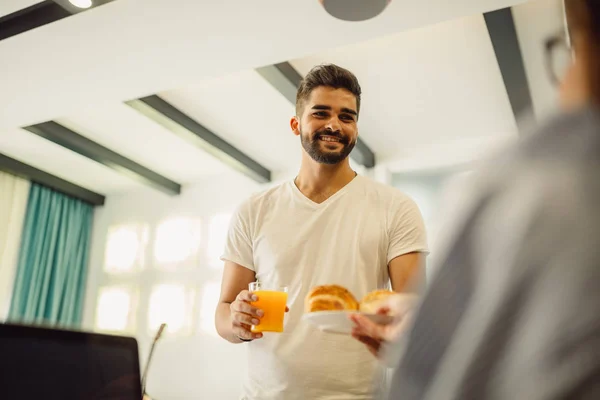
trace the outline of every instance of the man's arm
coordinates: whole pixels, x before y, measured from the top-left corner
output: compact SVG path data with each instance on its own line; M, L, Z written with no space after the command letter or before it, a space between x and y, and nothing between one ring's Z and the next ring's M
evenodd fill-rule
M252 314L257 310L247 303L249 294L247 291L250 283L255 281L255 272L230 261L226 261L222 280L220 297L215 316L216 329L220 336L232 343L242 343L241 338L249 340L259 337L253 337L249 331L253 319L257 316ZM232 319L232 312L236 314Z
M425 254L420 252L411 252L397 257L389 262L388 269L393 291L398 292L420 293L425 284L425 267L426 263L425 258Z

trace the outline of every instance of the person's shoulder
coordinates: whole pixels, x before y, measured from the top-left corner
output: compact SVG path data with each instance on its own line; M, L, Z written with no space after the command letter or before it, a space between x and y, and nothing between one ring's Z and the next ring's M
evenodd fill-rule
M415 202L411 197L399 189L393 186L378 182L368 177L363 176L359 176L365 194L376 197L378 200L388 204L390 203L403 204L411 204Z
M405 193L399 189L393 186L378 182L368 177L364 176L358 176L365 191L365 192L375 194L382 198L393 200L401 200L412 201L412 199Z
M238 209L243 210L253 210L280 198L288 193L289 189L290 181L285 181L285 182L274 185L268 188L257 191L253 193L241 203L238 207Z

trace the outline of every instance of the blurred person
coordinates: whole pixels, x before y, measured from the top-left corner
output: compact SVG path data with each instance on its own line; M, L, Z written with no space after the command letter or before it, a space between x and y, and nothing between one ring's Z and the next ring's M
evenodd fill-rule
M397 292L413 290L406 282L423 275L427 246L423 219L415 203L399 191L359 175L351 168L348 157L357 142L361 89L357 79L350 71L334 65L322 65L312 69L302 82L297 93L296 114L291 120L291 131L300 138L302 156L300 171L295 179L253 196L239 207L233 216L223 257L225 266L219 303L216 313L216 326L220 336L232 343L248 342L248 371L243 386L243 400L281 400L372 399L384 380L384 372L370 354L352 338L320 331L308 323L301 323L305 298L313 286L335 284L344 286L357 296L365 295L372 290L391 286ZM247 290L250 283L256 281L273 287L288 286L288 312L283 333L251 333L251 325L260 324L261 311L251 305L253 294Z
M516 399L539 400L570 399L600 399L600 0L566 0L565 5L570 34L551 37L546 44L547 60L552 80L560 84L562 113L509 151L495 158L474 178L469 198L470 209L451 227L453 238L421 303L409 302L398 297L385 306L380 312L398 311L397 325L381 326L355 315L354 336L380 357L385 357L385 346L402 350L392 384L389 398L416 399ZM559 65L561 52L570 54L565 75Z

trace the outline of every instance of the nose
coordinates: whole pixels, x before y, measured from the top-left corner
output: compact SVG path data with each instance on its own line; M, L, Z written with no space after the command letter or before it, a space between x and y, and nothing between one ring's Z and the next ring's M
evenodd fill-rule
M340 122L336 116L332 116L327 122L325 126L326 129L334 132L341 132L341 126Z

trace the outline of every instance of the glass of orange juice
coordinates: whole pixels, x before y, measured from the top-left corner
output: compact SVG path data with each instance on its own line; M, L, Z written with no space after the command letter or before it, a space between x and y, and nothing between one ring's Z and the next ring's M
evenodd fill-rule
M259 324L251 327L251 331L255 333L264 332L283 332L283 325L288 293L288 287L268 287L258 282L251 282L248 290L259 298L256 302L250 303L264 312Z

